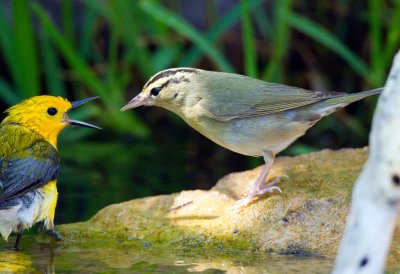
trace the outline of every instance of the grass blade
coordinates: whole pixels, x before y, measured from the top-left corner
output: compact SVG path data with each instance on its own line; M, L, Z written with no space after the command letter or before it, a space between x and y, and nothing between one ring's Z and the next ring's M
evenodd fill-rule
M366 64L344 44L325 29L314 22L302 16L292 12L289 17L289 23L291 27L309 36L337 54L359 75L364 78L368 79L369 72Z
M240 0L241 14L241 21L242 29L243 43L245 70L245 74L253 77L257 77L258 73L257 71L256 56L255 41L252 24L250 16L250 8L247 0Z
M142 39L141 34L141 30L137 22L143 22L145 19L142 10L140 9L137 1L116 1L112 2L112 7L114 11L113 17L115 31L117 31L124 37L126 42L127 42L128 58L127 62L129 62L137 68L145 78L148 78L155 73L151 59L151 55L146 46L141 44ZM127 25L131 26L128 28L125 26Z
M110 23L112 32L118 32L126 44L126 52L124 62L131 64L137 68L146 79L156 72L153 68L152 62L149 62L151 56L146 47L140 44L141 39L139 25L137 22L142 22L143 18L143 12L138 7L138 3L135 1L109 1L108 6L97 1L90 0L86 0L85 3L93 12L104 17ZM125 27L129 25L129 28Z
M74 1L66 0L62 0L61 3L61 11L62 27L64 35L73 45L75 41L74 24L74 16L73 7Z
M60 33L42 8L38 5L34 3L33 10L38 16L43 28L48 34L54 44L68 63L75 71L81 81L96 94L101 96L106 105L107 113L102 119L109 125L113 125L116 130L127 131L141 137L146 137L149 133L147 126L131 112L126 115L121 114L119 110L122 104L118 105L122 100L121 95L117 98L112 98L112 93L108 92L103 86L103 83L95 76L87 65L80 57L69 41L64 37Z
M288 17L290 13L292 4L292 0L282 0L276 3L277 7L277 11L274 20L274 25L276 32L273 46L275 51L272 57L263 73L262 78L264 80L280 82L283 74L282 65L283 60L287 52L290 38L290 27L288 23Z
M44 53L42 58L44 63L43 70L47 88L46 92L58 96L66 97L65 87L61 80L61 73L60 64L56 53L53 46L50 41L48 36L46 32L40 29L40 45Z
M0 45L2 52L2 56L5 60L10 73L14 81L14 82L18 82L18 76L19 72L18 67L18 62L16 62L17 57L15 53L14 40L14 36L13 36L9 25L6 19L7 17L0 8Z
M171 66L177 58L182 51L182 47L178 44L173 44L175 45L170 45L162 47L156 51L154 55L153 56L153 61L155 68L156 72L167 68Z
M396 0L395 2L394 0L394 5L393 14L390 22L388 22L389 26L388 31L386 42L382 45L387 47L381 50L383 51L380 53L384 56L382 61L384 68L382 70L387 71L389 67L392 62L392 59L399 47L400 43L400 29L397 27L392 27L395 26L400 26L400 0ZM379 83L382 84L384 83Z
M29 8L29 1L12 0L12 6L13 18L18 19L14 21L13 28L13 35L15 39L15 55L16 59L13 61L18 63L18 71L16 84L25 97L30 97L39 94L40 89L39 74L39 69L36 45L33 32L33 24Z
M87 58L92 55L92 49L93 35L97 18L96 14L91 10L89 9L85 9L85 13L84 13L82 21L83 21L78 44L79 49L79 53L82 58Z
M274 30L272 24L271 26L271 21L267 13L264 9L254 9L253 13L253 17L256 23L257 29L261 34L264 39L266 40L273 36Z
M142 1L141 4L142 9L155 19L163 23L190 40L212 60L219 69L225 71L230 72L234 72L234 69L227 59L195 29L179 16L164 8L160 5L158 5L149 1Z
M204 36L209 43L213 43L219 37L227 30L235 24L238 20L241 14L240 5L237 5L225 14L216 24L212 26L209 30ZM197 47L193 46L185 55L178 64L178 66L192 66L199 61L202 55L202 51ZM263 2L260 0L249 0L248 2L249 10L253 10L259 6Z
M0 78L0 96L1 100L5 102L6 104L10 106L15 104L21 101L24 98L21 98L18 94L7 82Z
M105 93L101 84L90 70L82 60L74 49L70 42L64 37L60 33L54 24L52 23L42 7L37 4L33 4L33 9L37 15L44 29L57 47L70 65L70 66L76 70L80 78L89 88L94 90L97 94L106 98L107 98L107 94Z
M385 70L384 72L382 64L383 59L381 55L382 51L381 44L382 39L381 26L381 8L382 4L380 0L369 0L368 3L369 8L368 9L368 19L371 33L370 37L371 47L371 69L370 80L373 85L378 85L383 82Z

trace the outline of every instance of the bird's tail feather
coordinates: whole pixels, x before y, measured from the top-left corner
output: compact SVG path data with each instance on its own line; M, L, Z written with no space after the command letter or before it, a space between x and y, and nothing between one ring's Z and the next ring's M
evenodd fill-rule
M344 96L341 96L326 100L325 102L329 104L329 105L342 104L349 104L353 102L357 101L370 96L375 95L381 94L383 90L383 88L379 88L377 89L369 90L356 93L348 94Z
M321 117L327 116L328 115L334 112L339 109L344 107L356 101L360 100L369 96L381 94L383 90L383 88L379 88L377 89L369 90L351 94L348 94L328 99L323 101L316 105L317 113L321 115Z

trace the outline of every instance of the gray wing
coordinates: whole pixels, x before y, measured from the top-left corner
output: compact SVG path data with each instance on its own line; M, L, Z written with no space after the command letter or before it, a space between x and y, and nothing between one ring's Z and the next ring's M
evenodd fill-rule
M200 103L206 114L211 118L224 121L240 118L251 117L281 112L292 109L308 105L327 99L341 96L345 93L333 92L324 92L312 91L280 84L270 83L244 76L233 75L224 73L222 78L220 73L213 72L211 77L207 77L210 81L203 81L203 90L210 91Z
M40 188L58 176L59 166L59 158L58 153L54 147L49 143L45 141L37 141L30 147L22 151L17 152L12 157L2 158L0 161L0 185L2 186L0 189L0 201L4 201L10 199L20 196L34 189Z

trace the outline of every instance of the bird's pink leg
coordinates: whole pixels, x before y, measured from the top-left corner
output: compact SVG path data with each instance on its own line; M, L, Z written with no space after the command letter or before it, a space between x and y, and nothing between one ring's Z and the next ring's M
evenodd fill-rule
M274 161L275 155L270 151L264 151L264 158L265 164L260 174L255 182L251 187L246 197L246 198L241 199L236 202L234 208L240 208L245 207L251 203L255 198L263 195L267 193L271 193L275 190L281 192L281 189L275 185L279 183L283 178L287 177L287 175L282 175L265 185L265 183L268 179L269 172L271 168Z

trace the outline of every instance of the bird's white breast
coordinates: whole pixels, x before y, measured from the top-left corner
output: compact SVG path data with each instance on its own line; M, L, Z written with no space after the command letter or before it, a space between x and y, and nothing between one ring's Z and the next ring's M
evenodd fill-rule
M218 144L230 150L244 155L255 156L263 156L263 151L268 150L277 153L283 150L293 142L300 136L303 135L308 128L307 124L296 121L291 117L285 113L278 113L261 116L246 118L235 119L228 121L217 121L207 117L203 117L195 121L189 119L185 119L186 122L199 132Z
M4 209L0 209L0 233L6 240L12 232L17 232L22 229L27 229L36 223L46 219L47 220L51 212L52 206L57 202L57 191L44 191L44 187L39 189L34 190L26 194L8 201L9 207ZM47 187L53 188L53 185Z

